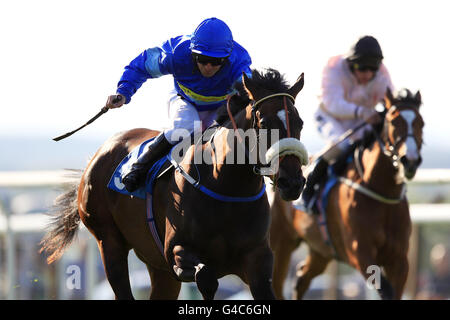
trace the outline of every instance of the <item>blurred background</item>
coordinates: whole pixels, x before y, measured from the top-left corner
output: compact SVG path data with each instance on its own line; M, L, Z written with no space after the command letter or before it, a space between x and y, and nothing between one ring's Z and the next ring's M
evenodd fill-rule
M251 53L254 68L276 68L292 83L304 71L306 85L297 98L296 105L304 122L302 140L311 154L325 146L313 123L313 114L317 107L322 70L329 57L346 52L359 37L367 34L378 38L395 87L421 91L424 103L421 110L425 123L424 134L423 163L416 177L408 186L408 196L414 225L410 249L411 269L404 299L450 299L450 141L447 137L450 109L446 86L449 67L450 46L446 34L450 28L444 1L277 1L248 2L232 0L226 2L188 1L155 2L151 1L42 1L21 0L0 3L2 49L0 53L0 84L2 95L0 111L0 299L113 299L113 294L106 280L96 244L89 232L83 228L70 248L59 262L49 266L38 252L38 244L44 233L48 218L45 214L64 187L64 169L83 169L89 159L106 139L117 132L137 127L163 129L167 122L167 97L173 83L170 76L146 82L126 106L110 111L95 122L69 138L55 143L52 138L79 127L98 112L115 89L124 67L145 49L158 45L171 37L192 32L203 19L216 15L230 26L235 39ZM344 265L330 264L325 275L314 280L307 297L311 299L377 299L376 293L367 289L361 276ZM131 253L129 259L132 287L136 298L146 299L151 284L144 265ZM234 276L222 278L217 298L237 299L250 297L246 286ZM285 286L285 296L289 299L295 265L306 255L306 248L301 246L292 258L292 270ZM200 295L194 285L184 284L180 298L199 299ZM80 283L71 283L74 272L81 274Z

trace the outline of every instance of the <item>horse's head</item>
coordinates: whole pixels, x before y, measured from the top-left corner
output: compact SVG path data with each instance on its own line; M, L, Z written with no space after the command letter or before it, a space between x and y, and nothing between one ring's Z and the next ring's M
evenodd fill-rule
M258 142L260 150L258 163L269 164L270 168L262 166L258 168L260 174L270 176L278 189L283 199L287 201L298 199L305 182L301 166L307 164L308 160L307 152L300 140L303 123L295 106L295 98L304 86L304 78L303 74L299 77L294 85L290 87L286 85L279 72L270 68L264 75L254 71L251 79L243 74L243 84L251 101L247 112L251 118L253 128L257 130ZM266 152L261 153L261 148Z
M422 139L424 122L420 113L419 108L422 102L419 90L414 96L408 89L402 89L395 98L392 93L388 88L385 98L385 106L387 110L385 118L383 137L387 148L387 152L394 155L394 160L400 160L401 165L403 165L405 177L410 180L415 176L416 170L423 160L420 153L423 141Z

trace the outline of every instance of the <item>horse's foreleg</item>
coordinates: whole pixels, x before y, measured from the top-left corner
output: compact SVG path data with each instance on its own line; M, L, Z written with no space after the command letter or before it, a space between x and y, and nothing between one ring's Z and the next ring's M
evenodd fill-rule
M296 272L297 280L294 288L293 295L293 299L299 300L302 299L305 293L308 289L313 278L324 272L331 258L325 257L310 248L310 252L305 261L300 262L297 266L297 274Z
M393 291L390 298L398 300L402 298L402 296L407 278L409 269L409 265L407 257L400 257L396 258L395 262L391 264L383 266L385 271L387 280L392 287L391 287ZM381 290L383 290L383 283L381 283ZM380 293L382 297L384 295Z
M250 253L246 258L244 275L247 283L248 283L252 295L255 300L272 300L276 298L273 290L272 283L273 261L273 255L269 246L264 246L258 248Z
M175 264L173 265L173 269L178 278L183 281L195 281L200 292L205 300L211 300L213 299L218 287L218 282L216 274L211 268L206 266L200 261L198 257L187 248L181 245L175 245L172 250L174 258Z
M193 254L187 249L183 246L179 245L175 245L172 251L174 263L173 265L173 269L176 275L181 281L186 282L191 282L195 281L195 275L196 271L195 266L199 264L200 262L196 255Z
M273 285L274 291L277 299L283 299L283 285L288 273L291 259L292 252L299 246L299 242L278 241L276 245L272 246L274 253ZM281 240L286 240L285 238Z
M196 269L195 276L195 281L200 292L205 300L210 300L214 299L215 294L218 288L218 282L217 277L214 271L210 268L201 263L200 263L194 268Z
M165 270L160 270L152 268L147 265L151 279L151 288L150 299L155 300L172 300L177 299L181 288L181 282L176 280L172 274Z
M374 285L373 281L379 278L379 283L375 283L375 286L382 300L389 300L393 299L393 289L391 284L385 276L381 272L380 266L376 264L375 259L377 251L374 247L369 245L364 242L353 240L353 249L355 250L355 254L349 257L350 263L352 265L359 271L366 280L366 281L372 285ZM375 270L376 274L373 273Z

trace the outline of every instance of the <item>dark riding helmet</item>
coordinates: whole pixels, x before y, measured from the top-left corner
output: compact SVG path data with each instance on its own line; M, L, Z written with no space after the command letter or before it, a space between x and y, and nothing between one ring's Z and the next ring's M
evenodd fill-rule
M215 58L223 58L228 56L231 54L233 47L233 40L232 33L228 26L221 20L213 17L205 20L198 26L192 35L190 47L192 53Z
M350 65L351 66L359 65L360 66L370 67L378 69L381 63L383 56L381 48L378 42L374 37L370 36L364 36L357 41L352 47L346 58Z

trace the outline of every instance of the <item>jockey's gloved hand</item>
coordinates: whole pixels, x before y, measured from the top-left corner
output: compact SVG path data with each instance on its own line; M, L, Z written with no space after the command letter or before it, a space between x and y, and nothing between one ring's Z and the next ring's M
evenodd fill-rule
M126 100L124 96L120 94L116 94L118 95L111 95L107 98L106 107L110 109L117 108L121 107L125 102Z
M380 115L375 109L359 106L357 112L357 116L358 118L364 120L366 123L371 124L376 124L381 122L382 121L382 117Z

